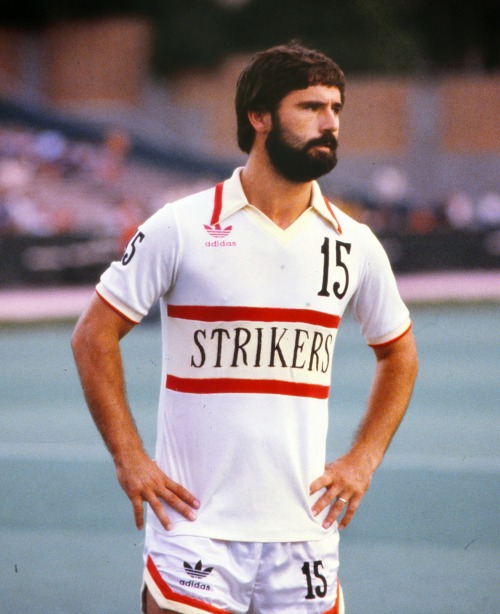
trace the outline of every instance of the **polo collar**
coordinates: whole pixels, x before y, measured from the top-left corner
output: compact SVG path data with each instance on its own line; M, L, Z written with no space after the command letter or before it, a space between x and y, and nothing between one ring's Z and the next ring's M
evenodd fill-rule
M229 179L216 185L215 190L214 208L211 221L211 225L215 225L225 220L239 210L250 205L243 190L240 177L243 167L237 167ZM311 207L326 220L331 223L338 234L342 233L340 225L334 212L333 206L322 194L318 182L312 181L312 190Z

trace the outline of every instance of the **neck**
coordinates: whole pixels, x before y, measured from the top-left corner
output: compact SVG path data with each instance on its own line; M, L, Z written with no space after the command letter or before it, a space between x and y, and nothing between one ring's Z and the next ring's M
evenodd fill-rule
M242 186L249 203L256 207L277 225L284 230L294 223L309 206L311 198L312 182L300 183L290 182L276 172L268 160L262 160L258 156L250 155L241 176Z

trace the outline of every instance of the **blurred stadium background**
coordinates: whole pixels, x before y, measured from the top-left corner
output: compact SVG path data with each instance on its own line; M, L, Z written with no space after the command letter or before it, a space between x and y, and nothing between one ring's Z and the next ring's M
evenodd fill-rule
M1 8L0 24L0 287L92 284L108 261L120 252L133 227L163 203L191 190L211 185L244 160L236 145L233 103L236 77L251 51L296 37L331 54L343 66L348 79L347 102L343 115L339 166L322 184L328 196L359 219L367 221L383 240L397 272L498 269L500 252L499 107L500 100L498 4L492 0L464 4L446 0L336 0L246 0L174 0L80 1L31 0Z
M0 549L4 563L0 572L0 610L17 611L111 614L136 611L141 539L133 532L128 505L114 479L112 467L84 406L68 346L73 321L88 299L102 270L118 255L138 223L166 202L226 177L244 158L236 147L233 102L236 77L252 51L296 38L331 54L347 72L347 104L343 113L339 165L321 184L329 198L374 229L388 250L404 297L410 302L423 366L411 410L353 528L344 538L344 573L351 614L498 613L500 600L495 571L498 566L498 306L500 299L500 125L499 4L493 0L460 3L450 0L27 0L0 9L0 381ZM336 364L338 395L332 402L336 445L347 445L365 393L359 383L358 368L371 369L363 340L350 341L356 325L347 318ZM132 398L147 445L153 446L157 377L157 321L127 339ZM43 320L43 326L17 326L33 320Z

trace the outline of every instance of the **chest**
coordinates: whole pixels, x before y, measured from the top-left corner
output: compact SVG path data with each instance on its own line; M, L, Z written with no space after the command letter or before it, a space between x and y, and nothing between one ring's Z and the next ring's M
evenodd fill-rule
M168 298L169 302L187 305L258 306L303 308L341 315L359 282L362 260L359 248L352 237L339 235L328 222L313 214L302 223L285 231L270 228L258 223L242 210L216 227L200 224L191 226L183 231L182 248L176 272L175 282Z

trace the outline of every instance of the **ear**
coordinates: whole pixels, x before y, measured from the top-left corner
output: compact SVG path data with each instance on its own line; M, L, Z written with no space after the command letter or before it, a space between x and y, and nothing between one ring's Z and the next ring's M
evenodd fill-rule
M248 111L248 117L249 121L256 133L266 134L272 129L272 124L271 113L267 111Z

